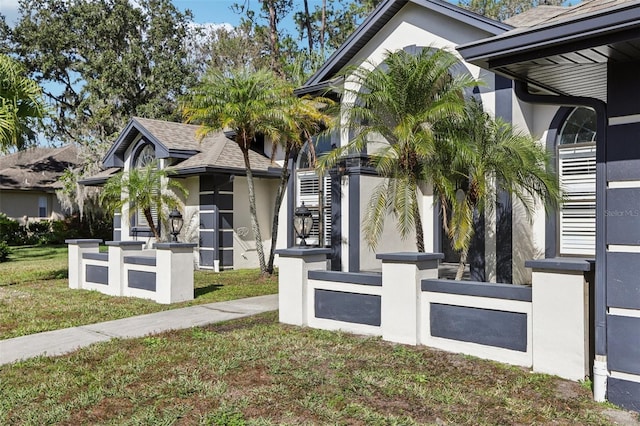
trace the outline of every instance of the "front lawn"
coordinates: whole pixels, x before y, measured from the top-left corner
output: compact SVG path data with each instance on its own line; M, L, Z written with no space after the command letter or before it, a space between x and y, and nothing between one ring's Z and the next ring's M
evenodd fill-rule
M392 344L373 338L278 324L276 312L200 328L169 332L139 339L106 341L58 358L38 358L4 366L0 370L0 424L127 425L326 425L412 425L416 424L449 425L609 425L613 414L629 423L635 421L631 415L594 402L585 386L528 370L426 348Z
M206 271L196 271L194 279L195 297L193 301L169 305L159 305L152 301L132 298L107 296L95 291L73 290L68 288L67 246L60 247L24 247L14 248L9 262L0 263L0 339L3 339L62 328L88 324L194 305L276 293L277 289L277 277L262 280L258 270L242 270L217 273Z

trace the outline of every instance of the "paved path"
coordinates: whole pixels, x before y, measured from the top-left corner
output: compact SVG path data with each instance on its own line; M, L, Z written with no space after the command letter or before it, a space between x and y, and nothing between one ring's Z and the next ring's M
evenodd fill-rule
M0 365L11 363L19 360L31 358L42 355L51 356L61 355L98 342L105 341L115 338L133 338L175 329L183 329L240 318L278 309L278 294L194 306L88 325L34 334L0 341Z

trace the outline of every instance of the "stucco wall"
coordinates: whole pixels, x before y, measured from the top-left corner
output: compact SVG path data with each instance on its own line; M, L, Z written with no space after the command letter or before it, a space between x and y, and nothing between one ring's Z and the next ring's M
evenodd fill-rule
M41 191L0 191L0 212L5 214L12 219L22 220L25 215L32 219L39 218L39 197L46 197L47 201L47 213L46 218L50 218L52 214L63 215L62 209L55 194Z
M233 200L234 212L233 218L234 238L233 255L234 269L252 268L259 266L256 250L255 237L252 229L249 208L247 177L237 176L234 180L234 196ZM256 197L257 214L265 255L265 261L267 261L271 240L271 228L277 183L277 179L254 178Z

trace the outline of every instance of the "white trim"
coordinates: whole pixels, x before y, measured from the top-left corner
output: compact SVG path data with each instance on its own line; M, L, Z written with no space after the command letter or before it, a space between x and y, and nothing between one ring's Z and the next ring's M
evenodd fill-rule
M619 252L640 253L640 246L626 245L617 245L609 244L607 248L609 252Z
M630 188L640 188L640 180L631 180L629 181L610 181L607 185L609 189Z
M629 381L640 383L640 376L638 375L621 372L614 371L610 371L610 377Z
M202 195L214 195L215 193L215 191L200 191L199 194Z
M631 115L611 117L608 119L610 127L611 126L629 124L640 123L640 114L633 114Z
M640 318L640 310L629 309L623 308L618 308L610 307L608 311L609 314L612 315L628 317L636 318Z

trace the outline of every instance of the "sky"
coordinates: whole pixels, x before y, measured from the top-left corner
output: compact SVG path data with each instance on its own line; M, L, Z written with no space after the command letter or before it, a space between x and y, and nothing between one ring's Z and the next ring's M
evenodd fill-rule
M173 4L180 10L190 9L193 13L194 17L194 22L202 24L208 23L219 24L227 23L234 26L239 23L241 15L235 13L231 10L231 6L235 3L248 3L251 8L256 9L259 7L259 0L172 0ZM17 20L18 0L0 0L0 12L7 18L7 22L11 25ZM321 0L312 0L308 3L311 9L321 4ZM293 0L297 3L301 0Z

